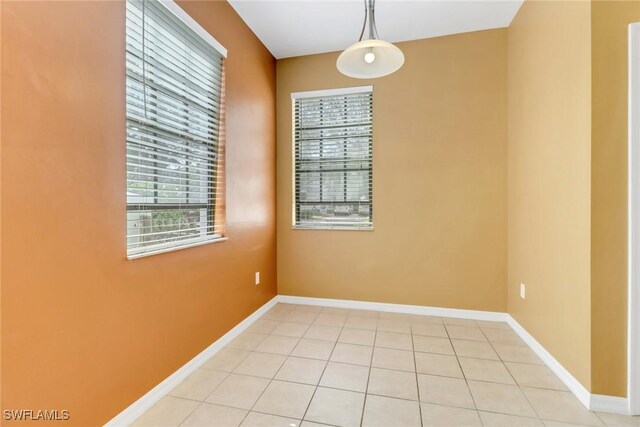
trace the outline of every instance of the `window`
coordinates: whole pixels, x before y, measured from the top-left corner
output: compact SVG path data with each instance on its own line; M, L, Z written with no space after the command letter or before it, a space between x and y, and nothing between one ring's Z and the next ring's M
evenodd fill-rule
M127 171L127 256L131 258L202 244L222 238L224 220L223 197L223 147L220 139L223 81L223 58L227 53L218 43L174 3L164 0L127 0L126 5L126 147Z
M372 86L345 89L296 93L292 94L294 109L294 228L341 229L372 229Z

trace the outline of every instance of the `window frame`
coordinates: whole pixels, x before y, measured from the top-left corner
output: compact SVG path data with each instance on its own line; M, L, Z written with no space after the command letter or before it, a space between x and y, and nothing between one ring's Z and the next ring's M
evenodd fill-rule
M216 156L216 160L211 159L211 173L209 173L206 202L200 203L188 203L189 193L187 192L187 203L150 203L144 202L132 203L126 202L126 222L125 242L126 258L130 260L228 240L222 232L216 231L216 223L225 224L224 211L222 220L215 218L222 213L217 211L219 203L224 207L225 203L223 199L216 197L216 187L218 179L225 183L224 177L219 177L217 172L224 164L224 141L222 137L222 132L218 132L217 144L207 146L210 155ZM128 213L133 212L141 212L159 210L168 212L179 209L188 210L206 210L206 222L212 221L211 230L204 236L200 235L136 248L132 250L129 247L129 222ZM207 44L220 54L223 64L227 57L227 50L173 0L143 0L147 1L153 1L163 7L179 21L195 33L203 43ZM224 110L224 63L221 67L220 104L215 106L220 111ZM158 147L154 147L152 153L157 153L147 160L153 162L158 160ZM153 187L151 197L157 200L159 191L158 187ZM218 118L221 128L224 124L224 116L221 112ZM180 140L185 146L189 148L190 140L185 138ZM128 177L125 186L125 194L128 199ZM186 152L179 158L190 159L190 155ZM125 142L128 150L129 137L125 136ZM129 174L129 160L127 159L127 177ZM185 187L189 188L190 180L188 179ZM125 106L128 111L128 98ZM158 177L154 175L153 180L157 181ZM145 88L147 83L142 83ZM209 189L214 192L209 194ZM127 122L129 116L127 111Z
M299 224L297 209L299 204L297 193L297 176L296 164L297 160L296 151L296 101L300 99L350 95L362 93L370 93L373 99L374 88L372 84L363 86L349 87L331 89L296 92L291 93L291 108L292 116L291 120L292 128L292 141L291 145L292 149L292 199L291 210L292 216L291 227L295 230L343 231L374 231L373 214L373 166L374 162L373 149L373 127L374 123L373 114L373 105L371 108L371 137L370 148L371 152L369 178L370 192L369 209L370 223L366 225L331 225L327 224L319 225Z

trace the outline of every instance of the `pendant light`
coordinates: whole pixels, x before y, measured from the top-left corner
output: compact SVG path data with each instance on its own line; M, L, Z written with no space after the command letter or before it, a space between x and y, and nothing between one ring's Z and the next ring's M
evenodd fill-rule
M375 0L365 0L365 18L359 40L358 42L350 46L341 53L337 60L337 68L344 75L355 78L368 79L382 77L391 74L401 68L404 62L404 56L401 50L391 43L378 39L378 35L375 20ZM363 40L364 33L368 26L368 39Z

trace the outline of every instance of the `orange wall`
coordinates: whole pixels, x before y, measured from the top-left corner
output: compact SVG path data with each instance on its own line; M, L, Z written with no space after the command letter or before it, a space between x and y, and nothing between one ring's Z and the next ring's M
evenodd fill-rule
M125 4L118 1L2 2L2 146L1 168L2 298L2 408L69 409L73 426L100 425L116 415L276 294L275 173L275 60L225 1L180 2L181 6L230 51L227 63L227 207L228 241L127 262L125 247ZM262 285L254 286L254 271L262 272Z
M337 71L335 64L338 52L279 60L277 65L278 153L278 291L282 294L497 311L506 310L506 31L500 29L398 43L407 58L403 68L390 76L370 81L346 78ZM373 84L373 209L374 231L292 230L292 165L291 92L364 85Z
M590 276L591 84L590 3L563 1L525 1L508 30L508 108L508 310L542 345L589 390L590 386ZM519 297L519 283L526 283L526 300Z
M0 409L2 406L2 386L1 388L2 380L2 337L0 332ZM0 262L0 330L1 332L2 318L2 301L1 297L2 293L2 263ZM0 0L0 71L2 68L2 57L1 50L2 42L1 44L2 36L2 3ZM2 176L2 130L1 119L0 122L0 177ZM2 80L0 77L0 118L2 114ZM0 259L2 256L2 229L0 225ZM2 198L0 197L0 224L2 221ZM2 194L2 181L0 178L0 195Z

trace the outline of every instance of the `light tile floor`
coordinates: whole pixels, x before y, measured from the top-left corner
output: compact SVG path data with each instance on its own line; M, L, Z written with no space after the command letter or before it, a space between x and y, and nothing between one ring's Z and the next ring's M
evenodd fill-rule
M226 426L303 427L322 426L471 426L640 426L640 418L587 411L506 323L468 320L285 304L278 304L140 417L133 425L140 426Z

